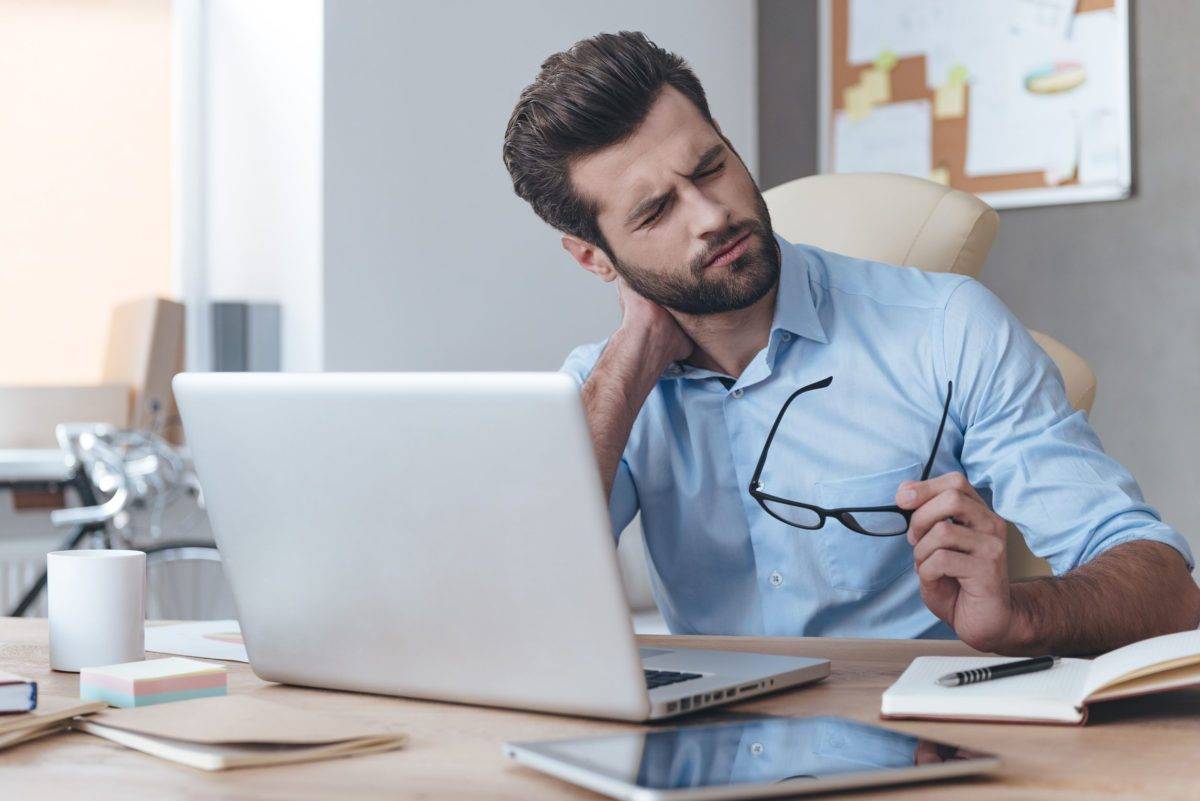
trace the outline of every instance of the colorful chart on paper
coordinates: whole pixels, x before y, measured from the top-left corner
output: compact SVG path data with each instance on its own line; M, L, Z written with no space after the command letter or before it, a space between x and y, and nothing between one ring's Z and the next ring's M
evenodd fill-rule
M821 8L821 172L895 172L915 175L977 194L997 208L1128 198L1132 187L1128 0L823 0Z

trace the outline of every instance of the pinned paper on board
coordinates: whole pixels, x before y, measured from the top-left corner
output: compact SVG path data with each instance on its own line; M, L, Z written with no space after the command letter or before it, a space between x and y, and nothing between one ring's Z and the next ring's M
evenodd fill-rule
M928 100L880 105L866 118L855 120L848 114L839 115L836 125L837 133L836 172L895 172L926 178L931 171L931 114Z
M860 76L860 86L872 104L888 103L891 99L891 91L890 72L873 67L862 72Z
M870 114L873 105L868 95L860 83L845 89L844 96L844 105L847 116L852 120L861 120Z
M892 101L891 80L891 72L897 62L897 56L890 51L885 51L879 55L872 67L861 72L857 83L846 88L844 92L844 109L852 120L864 119L876 105Z

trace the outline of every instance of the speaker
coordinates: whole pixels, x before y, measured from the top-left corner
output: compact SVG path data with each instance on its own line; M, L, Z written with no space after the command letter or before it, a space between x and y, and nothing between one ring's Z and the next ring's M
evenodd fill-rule
M281 370L280 335L281 309L278 303L215 302L211 304L212 316L212 370L220 372L273 372Z

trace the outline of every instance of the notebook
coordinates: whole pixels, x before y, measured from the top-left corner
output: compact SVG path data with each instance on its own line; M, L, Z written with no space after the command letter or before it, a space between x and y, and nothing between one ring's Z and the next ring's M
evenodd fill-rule
M296 708L284 703L265 700L248 695L234 695L199 699L139 708L111 709L73 724L76 729L146 753L198 769L209 771L312 761L392 750L403 746L406 736L391 726L349 716Z
M43 695L36 710L20 714L7 715L0 717L0 750L44 735L65 729L73 717L88 714L105 708L106 704L100 701L82 702L76 699L47 696Z
M1200 684L1200 629L1146 639L1090 660L1065 658L1049 670L954 687L937 686L936 678L949 673L1014 661L1005 657L918 657L882 696L881 715L885 718L918 718L1082 724L1086 721L1088 706L1093 703L1160 692Z
M0 714L27 712L37 707L37 687L36 682L13 674L0 671Z

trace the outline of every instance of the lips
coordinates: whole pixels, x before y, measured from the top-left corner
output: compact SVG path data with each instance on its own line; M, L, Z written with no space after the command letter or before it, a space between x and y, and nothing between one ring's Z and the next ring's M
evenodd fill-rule
M705 266L707 267L724 266L740 257L747 250L749 238L753 232L748 230L715 255Z

